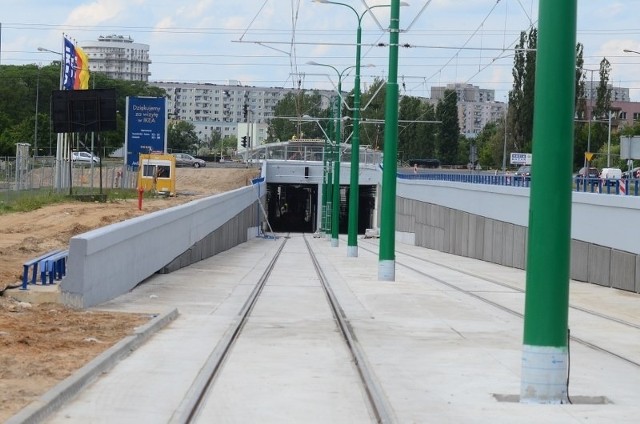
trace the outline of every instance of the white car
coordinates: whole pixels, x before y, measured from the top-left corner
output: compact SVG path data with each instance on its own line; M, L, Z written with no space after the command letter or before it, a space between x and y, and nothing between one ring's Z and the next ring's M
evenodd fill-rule
M100 162L100 158L96 156L95 156L91 153L82 151L76 152L78 151L74 151L73 153L72 151L72 161L77 162L89 163L94 162L92 163L99 164Z

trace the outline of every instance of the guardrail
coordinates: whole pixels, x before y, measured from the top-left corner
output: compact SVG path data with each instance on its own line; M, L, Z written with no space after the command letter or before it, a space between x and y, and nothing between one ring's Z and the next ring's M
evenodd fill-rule
M465 183L520 187L530 187L531 183L531 177L508 174L496 174L473 172L468 173L462 172L398 172L397 176L399 179L412 180L444 181ZM574 191L595 193L602 194L608 194L640 196L640 179L635 178L629 179L611 179L589 178L574 177Z
M28 284L37 284L38 269L40 269L41 281L43 285L46 285L48 279L50 284L54 284L56 279L62 279L66 273L66 261L68 257L68 250L57 249L32 259L23 264L23 273L21 290L28 290ZM31 279L29 277L31 270Z

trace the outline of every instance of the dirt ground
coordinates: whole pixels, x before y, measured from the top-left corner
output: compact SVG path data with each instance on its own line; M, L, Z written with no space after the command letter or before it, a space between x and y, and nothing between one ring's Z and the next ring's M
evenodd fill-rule
M195 199L245 186L260 172L256 169L207 167L198 169L178 168L176 174L176 197L144 199L142 211L138 210L137 199L103 203L72 202L48 206L31 212L0 215L0 291L3 295L0 299L0 423L4 421L105 350L132 332L134 328L148 321L150 317L142 315L109 313L69 309L57 304L50 303L38 305L12 300L10 287L17 286L22 277L22 263L56 248L68 248L69 239L73 236L90 230L137 216L191 201Z

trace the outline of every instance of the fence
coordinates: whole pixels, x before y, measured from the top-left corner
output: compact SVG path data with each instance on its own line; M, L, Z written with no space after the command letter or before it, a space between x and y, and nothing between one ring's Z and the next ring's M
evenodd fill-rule
M521 187L530 187L531 183L531 177L508 174L499 174L475 172L416 172L414 171L410 173L406 172L398 172L398 178L402 179L413 180L445 181L454 182ZM640 178L607 179L576 177L574 180L574 191L586 192L604 194L610 194L640 196Z
M14 157L0 157L0 201L7 201L16 197L32 195L34 191L45 189L54 189L56 158L48 156L30 157L18 160ZM126 188L135 188L137 184L137 172L123 166L122 162L103 161L101 165L65 161L60 164L71 172L64 172L70 180L65 182L60 192L67 192L72 191L92 194L99 192L101 186L103 189Z

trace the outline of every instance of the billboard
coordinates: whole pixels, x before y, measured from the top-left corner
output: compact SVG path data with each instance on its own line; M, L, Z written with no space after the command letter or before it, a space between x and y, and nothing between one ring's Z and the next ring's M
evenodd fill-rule
M531 165L532 163L532 154L530 153L515 153L515 152L510 154L510 164L515 165Z
M167 143L167 116L166 99L159 97L127 97L126 102L127 115L126 120L125 153L124 157L125 161L125 165L137 168L139 164L139 157L140 153L146 154L151 153L166 153Z

